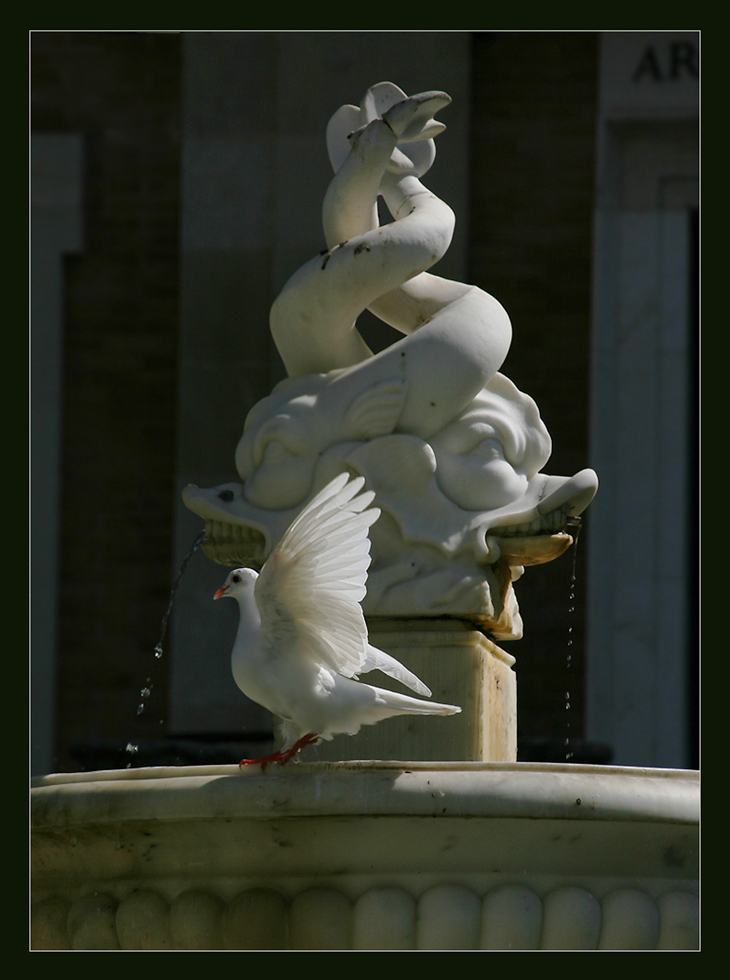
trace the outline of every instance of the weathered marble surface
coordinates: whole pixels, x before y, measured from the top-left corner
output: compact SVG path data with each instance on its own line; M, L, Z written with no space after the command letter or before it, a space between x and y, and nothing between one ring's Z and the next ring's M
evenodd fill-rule
M369 89L359 106L342 106L330 121L326 141L335 173L322 205L326 249L295 272L272 306L269 325L289 376L250 411L234 458L241 481L206 489L190 486L183 492L186 505L206 520L206 554L225 565L260 564L303 505L340 471L363 475L384 513L373 531L373 557L365 608L369 615L457 615L483 621L499 640L521 636L522 626L511 584L527 565L549 561L570 546L567 522L583 512L597 489L596 473L586 468L571 478L544 475L552 443L534 402L499 371L509 349L513 330L507 313L495 299L479 287L441 278L428 271L449 249L455 216L421 181L435 160L434 137L446 128L432 117L451 102L446 93L428 92L410 98L387 81ZM366 308L404 336L376 355L370 351L357 330L356 319ZM376 205L381 197L394 220L381 225Z
M697 772L549 764L387 763L299 763L284 769L239 773L237 767L169 768L45 776L32 788L32 945L39 949L697 949L699 944L698 905L699 780Z

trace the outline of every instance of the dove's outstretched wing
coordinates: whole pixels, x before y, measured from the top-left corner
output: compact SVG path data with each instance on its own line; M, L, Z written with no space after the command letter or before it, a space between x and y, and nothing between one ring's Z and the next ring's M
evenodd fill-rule
M255 595L261 617L261 637L273 644L296 641L296 650L346 677L358 676L367 660L368 633L360 603L366 593L367 572L371 561L368 529L379 518L379 508L368 508L374 497L372 492L361 492L365 479L342 474L316 495L292 524L267 560L256 583Z

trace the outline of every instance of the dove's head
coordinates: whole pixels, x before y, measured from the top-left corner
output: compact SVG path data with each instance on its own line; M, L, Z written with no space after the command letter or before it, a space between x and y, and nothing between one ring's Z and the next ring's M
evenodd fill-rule
M238 568L231 572L226 579L222 587L218 589L214 595L214 599L225 597L237 598L244 595L252 595L255 584L259 574L254 570L250 568Z

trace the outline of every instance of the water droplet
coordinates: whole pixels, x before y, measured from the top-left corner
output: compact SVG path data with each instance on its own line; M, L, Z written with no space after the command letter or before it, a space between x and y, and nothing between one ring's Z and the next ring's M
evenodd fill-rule
M575 603L577 572L577 546L581 523L580 518L576 518L570 522L570 531L573 537L573 557L568 604L568 613L569 621L567 631L566 658L566 673L570 679L572 667L572 652L574 624L572 620L575 613ZM565 697L566 723L565 752L565 761L570 760L574 754L569 748L571 723L570 713L570 691L566 688Z
M155 658L159 659L163 654L163 643L167 630L168 623L174 603L175 597L179 587L182 578L188 565L194 554L206 538L205 530L199 533L189 551L182 562L176 579L173 585L167 607L162 620L160 637L154 649Z
M178 574L171 591L167 607L162 618L160 634L158 641L154 647L154 656L156 660L160 660L164 654L163 644L165 640L168 624L176 594L182 577L192 557L206 538L205 531L201 531L198 535L189 551L183 560ZM138 718L145 713L145 703L150 698L154 688L151 677L147 677L139 692L141 701L137 704L135 714ZM130 743L127 747L127 752L136 752L138 748ZM163 725L163 719L160 719L159 724ZM127 768L132 765L128 762Z
M127 743L126 748L126 752L129 754L133 754L138 752L139 746L135 744L131 743Z

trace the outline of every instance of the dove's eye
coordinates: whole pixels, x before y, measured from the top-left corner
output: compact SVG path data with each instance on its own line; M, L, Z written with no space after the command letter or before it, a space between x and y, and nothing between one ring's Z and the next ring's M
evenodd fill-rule
M237 583L241 582L241 576L239 575L234 575L232 578L232 582Z

